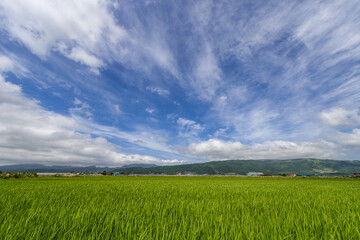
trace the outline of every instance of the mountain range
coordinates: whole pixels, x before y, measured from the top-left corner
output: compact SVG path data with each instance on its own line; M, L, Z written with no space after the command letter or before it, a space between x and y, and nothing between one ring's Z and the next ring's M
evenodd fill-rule
M207 174L245 174L249 172L262 172L265 174L269 174L274 175L291 173L313 175L339 175L350 174L356 172L360 172L360 161L355 160L351 161L347 160L328 160L308 158L303 158L301 159L279 160L236 160L214 161L203 163L190 164L173 166L161 166L149 168L136 168L116 169L116 171L120 171L126 173L153 174L174 174L178 172L186 173Z
M50 173L63 173L76 172L89 173L93 173L103 171L111 171L114 169L112 168L104 167L88 166L84 167L74 166L48 166L40 164L17 164L15 165L10 165L0 166L0 171L5 172L36 172L41 173L45 172Z
M159 166L151 164L131 164L116 168L89 166L85 167L63 166L47 166L39 164L25 164L0 166L0 171L5 172L20 172L24 171L35 172L72 172L93 173L106 171L109 172L119 172L127 174L175 174L178 172L200 174L245 174L249 172L261 172L273 175L293 173L299 174L316 175L338 175L351 174L355 172L360 172L360 161L356 160L328 160L309 158L303 158L299 159L279 160L236 160L214 161L201 163L167 166Z

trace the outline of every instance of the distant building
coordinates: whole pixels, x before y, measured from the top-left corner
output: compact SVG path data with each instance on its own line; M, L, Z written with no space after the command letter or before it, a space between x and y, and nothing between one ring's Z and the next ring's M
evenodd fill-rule
M116 175L120 175L120 172L115 172L112 174Z
M294 173L289 173L288 176L291 177L295 177L297 175Z
M181 172L177 172L176 175L182 175L182 173Z
M260 172L249 172L248 171L247 176L260 176L265 174L261 172Z

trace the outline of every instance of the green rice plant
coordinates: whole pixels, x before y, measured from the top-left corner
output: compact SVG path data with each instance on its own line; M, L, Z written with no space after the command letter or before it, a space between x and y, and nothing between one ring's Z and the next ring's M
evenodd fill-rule
M360 183L359 179L273 178L215 177L126 177L102 176L96 177L83 176L75 178L59 178L49 177L0 180L0 235L2 239L360 239Z

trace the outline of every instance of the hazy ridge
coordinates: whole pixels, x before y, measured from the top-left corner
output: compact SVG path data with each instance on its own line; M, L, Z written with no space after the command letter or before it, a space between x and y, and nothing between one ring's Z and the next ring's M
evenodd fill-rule
M291 173L317 175L339 175L350 174L356 172L360 172L360 161L355 160L351 161L347 160L327 160L308 158L303 158L301 159L277 160L234 160L216 161L201 163L180 165L168 166L158 166L150 164L131 164L116 168L89 166L85 167L65 166L47 166L39 164L25 164L0 166L0 171L7 172L27 171L32 172L74 172L93 173L105 171L110 172L115 172L139 174L174 174L178 172L186 173L205 174L244 174L255 171L274 175Z

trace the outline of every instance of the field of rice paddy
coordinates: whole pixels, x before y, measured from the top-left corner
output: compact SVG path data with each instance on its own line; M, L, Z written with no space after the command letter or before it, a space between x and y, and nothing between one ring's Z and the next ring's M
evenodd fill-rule
M98 177L83 176L70 178L45 177L22 179L0 179L0 239L210 239L360 239L360 179L280 178L210 177L120 177L108 176Z

